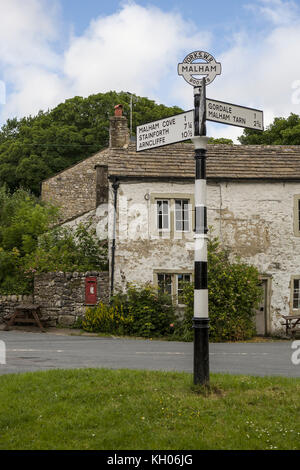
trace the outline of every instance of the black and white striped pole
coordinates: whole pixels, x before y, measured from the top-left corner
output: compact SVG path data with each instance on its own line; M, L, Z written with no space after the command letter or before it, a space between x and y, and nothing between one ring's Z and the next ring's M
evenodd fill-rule
M208 137L206 137L206 88L204 77L201 81L201 87L194 87L194 136L192 140L195 147L195 232L194 277L194 315L193 319L194 337L194 384L209 385L209 328L208 305L207 264L207 218L206 195L206 153Z
M194 315L193 319L194 337L194 384L209 385L209 339L208 294L207 271L207 218L206 195L206 153L208 137L206 137L206 84L212 83L216 76L221 74L221 63L217 62L213 56L209 53L204 51L195 51L190 53L184 58L183 62L178 64L178 74L182 76L186 82L194 87L194 137L192 138L195 148L195 164L196 168L195 185L195 236L194 277ZM200 79L197 77L206 76Z

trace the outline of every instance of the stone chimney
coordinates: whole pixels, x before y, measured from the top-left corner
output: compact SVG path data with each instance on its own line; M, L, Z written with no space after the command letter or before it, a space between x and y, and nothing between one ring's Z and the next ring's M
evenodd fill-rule
M127 148L130 140L130 135L127 123L127 118L122 115L123 110L123 106L120 104L115 107L115 115L112 117L110 117L110 122L109 145L110 148Z

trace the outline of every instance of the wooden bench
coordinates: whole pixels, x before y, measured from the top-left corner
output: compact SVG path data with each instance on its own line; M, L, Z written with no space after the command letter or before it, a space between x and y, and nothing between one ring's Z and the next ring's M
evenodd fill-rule
M286 327L286 334L287 336L291 336L293 338L295 337L297 332L300 332L300 315L292 315L288 316L282 315L282 316L285 321L280 323Z
M40 305L30 304L20 304L15 307L14 313L8 318L3 318L6 322L5 331L8 331L14 323L35 323L39 327L42 332L46 332L41 322L39 317L41 312L40 311Z

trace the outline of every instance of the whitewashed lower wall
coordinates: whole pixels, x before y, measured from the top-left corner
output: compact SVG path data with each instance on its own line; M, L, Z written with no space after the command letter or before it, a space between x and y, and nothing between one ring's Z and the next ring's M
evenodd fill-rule
M271 332L282 330L280 314L288 314L290 310L290 285L291 275L300 275L300 238L293 235L293 196L300 193L300 183L242 182L227 183L209 183L207 189L208 225L213 227L213 233L220 238L223 246L230 248L233 254L240 256L242 260L257 267L261 273L272 276L271 308ZM128 282L141 283L153 280L153 270L193 270L193 233L185 234L183 239L156 238L151 215L151 203L148 196L155 194L193 194L194 184L156 182L134 183L122 183L119 188L115 269L115 285L121 289L125 288ZM109 211L109 232L112 237L112 211ZM110 207L112 207L112 193L110 189Z

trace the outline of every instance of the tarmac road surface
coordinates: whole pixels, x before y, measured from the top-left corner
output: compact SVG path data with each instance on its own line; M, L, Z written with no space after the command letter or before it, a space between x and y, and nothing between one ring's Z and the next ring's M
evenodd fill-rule
M55 333L28 332L12 330L7 332L0 330L0 346L6 350L6 365L2 363L0 354L0 374L16 373L54 369L87 368L119 368L193 372L193 343L149 340L112 338L81 336L73 336ZM300 364L293 364L292 355L300 360L300 340L296 349L292 349L292 341L276 341L272 342L246 343L210 343L210 371L214 372L263 376L275 376L300 377Z

